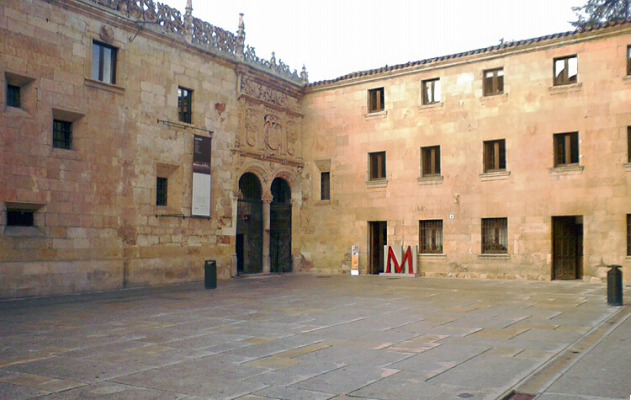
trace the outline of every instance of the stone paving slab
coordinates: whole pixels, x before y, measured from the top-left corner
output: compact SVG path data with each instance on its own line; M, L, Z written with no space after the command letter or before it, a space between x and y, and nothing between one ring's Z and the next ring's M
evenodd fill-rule
M0 302L0 399L40 398L229 399L449 399L494 399L611 316L617 310L606 305L606 286L572 282L496 281L441 279L386 279L375 276L329 276L324 279L313 276L291 274L260 279L244 278L220 281L217 290L204 290L201 283L103 293ZM571 374L555 383L559 393L580 385ZM605 376L594 373L593 379L610 383ZM594 360L591 364L601 369L608 367ZM626 364L614 364L625 373Z

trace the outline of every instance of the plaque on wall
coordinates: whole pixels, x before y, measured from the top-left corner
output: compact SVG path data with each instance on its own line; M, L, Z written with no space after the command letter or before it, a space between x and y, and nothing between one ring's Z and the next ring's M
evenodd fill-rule
M194 135L193 164L192 197L192 204L191 215L201 217L210 217L211 191L211 170L210 166L211 162L211 138Z

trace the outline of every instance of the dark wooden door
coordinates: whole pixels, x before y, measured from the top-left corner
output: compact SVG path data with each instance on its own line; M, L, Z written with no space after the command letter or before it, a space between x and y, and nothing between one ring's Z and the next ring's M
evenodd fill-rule
M579 272L582 243L580 243L582 239L582 225L576 224L576 217L553 217L553 279L562 280L571 280L579 278Z
M263 227L262 214L262 201L238 200L237 243L237 264L238 272L249 273L258 273L262 272Z
M374 274L378 274L384 271L384 247L387 243L387 222L383 221L376 221L374 222L369 222L369 244L370 248L369 263L370 261L369 269L369 273Z

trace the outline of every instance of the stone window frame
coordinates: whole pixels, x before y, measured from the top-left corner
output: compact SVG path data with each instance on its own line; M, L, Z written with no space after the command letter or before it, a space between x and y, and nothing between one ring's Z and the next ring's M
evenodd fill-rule
M421 147L421 178L436 178L441 177L441 158L440 145L436 145L434 146L429 146Z
M579 132L568 132L564 133L558 133L553 135L553 150L554 168L573 166L578 166L580 163L580 149Z
M367 109L368 113L377 113L385 111L385 90L383 86L379 88L369 89L367 93Z
M483 94L485 97L499 95L504 93L504 68L499 66L498 68L488 69L483 71Z
M442 219L430 219L426 220L419 220L419 254L444 254L443 226L444 226Z
M506 139L497 139L495 140L483 141L483 173L487 174L495 172L506 171L507 169L506 164Z
M558 86L569 85L578 83L578 58L577 53L573 55L558 57L553 59L553 86ZM571 69L575 69L574 74L570 75L572 73Z
M36 80L36 78L18 73L7 71L4 72L5 81L5 94L4 98L6 107L15 110L22 110L28 112L35 107L37 93L32 84L30 84ZM10 104L9 94L9 87L17 88L19 92L19 104Z
M111 85L116 85L119 78L118 70L119 64L118 54L119 52L119 48L109 44L96 40L92 40L91 52L90 75L89 75L92 80ZM106 51L110 51L109 62L106 64ZM109 73L107 77L105 75L107 71L106 67L109 68Z
M481 254L508 254L508 218L504 217L498 218L481 218Z
M386 151L381 151L375 152L368 153L368 177L370 182L381 182L386 180Z
M79 124L77 122L86 114L78 112L54 108L53 107L52 112L51 141L51 145L54 150L59 150L63 151L70 150L76 150L76 143L79 129L77 129ZM67 142L67 145L61 146L55 146L55 133L64 134L68 133L69 137L62 140ZM65 132L60 132L56 131L57 123L62 123L69 129Z
M434 78L430 79L422 80L421 85L421 99L422 105L431 105L438 104L442 102L442 91L440 78Z
M45 214L43 210L46 205L45 203L17 202L4 202L0 204L0 225L4 225L4 229L1 230L2 235L18 237L40 237L45 235L43 230L45 223ZM33 221L32 225L9 225L9 210L14 211L20 211L27 212L32 214Z

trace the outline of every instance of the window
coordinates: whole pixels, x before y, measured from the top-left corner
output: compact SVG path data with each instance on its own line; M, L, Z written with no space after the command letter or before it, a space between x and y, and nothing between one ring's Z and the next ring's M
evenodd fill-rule
M321 188L320 192L321 194L321 200L330 200L330 172L321 172L320 178Z
M503 170L506 170L505 142L505 139L501 139L503 140L484 141L484 173Z
M631 46L627 46L627 54L626 58L627 62L627 75L631 75Z
M431 147L425 147L421 148L422 166L422 176L426 177L429 176L438 176L441 174L440 165L440 146L433 146Z
M484 218L482 221L482 254L504 254L508 252L507 225L507 218Z
M178 115L179 121L187 123L192 123L192 112L191 108L192 104L192 91L186 88L178 87Z
M554 137L554 157L555 167L560 166L564 166L572 164L579 164L579 151L578 132L555 134Z
M627 129L627 162L631 163L631 127L630 125Z
M631 256L631 214L627 214L627 224L626 222L627 228L627 256Z
M384 88L380 88L376 89L368 90L368 113L383 111L384 109Z
M432 79L430 80L426 80L422 82L422 104L426 105L433 104L441 102L441 88L439 79Z
M20 98L21 91L21 87L9 84L7 86L7 94L6 98L7 106L14 107L21 107L21 96Z
M20 209L7 209L7 219L6 226L34 226L34 210Z
M504 75L503 68L498 68L496 69L488 70L484 71L483 76L483 82L484 96L490 96L504 93Z
M53 121L53 148L66 149L71 149L72 139L72 122L55 119Z
M369 154L370 170L370 180L380 180L386 178L386 152L377 152Z
M442 220L425 220L423 221L419 221L419 241L420 253L426 254L430 253L443 253L443 224Z
M116 84L116 71L117 49L111 46L98 42L94 41L92 48L92 55L91 78L100 81L111 84Z
M577 81L577 70L578 66L577 61L577 56L575 55L573 56L558 58L554 58L554 85L562 85L576 83Z
M168 181L168 179L163 177L157 177L156 192L156 206L167 206Z

